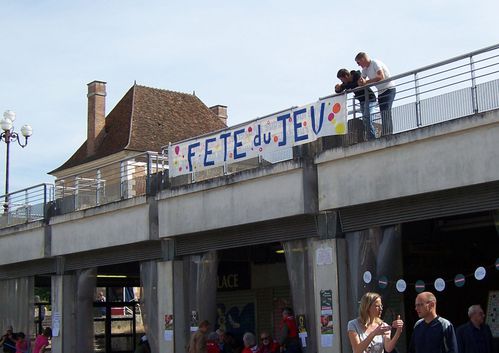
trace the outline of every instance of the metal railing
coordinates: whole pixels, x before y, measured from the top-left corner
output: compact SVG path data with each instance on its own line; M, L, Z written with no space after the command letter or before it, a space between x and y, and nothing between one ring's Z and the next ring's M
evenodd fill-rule
M395 82L396 94L393 107L391 111L393 126L393 134L439 123L499 108L499 44L488 47L414 70L397 75L383 81L357 88L351 91L347 91L348 97L349 120L362 118L359 102L354 97L354 92L363 90L368 87L373 88L378 84L391 81ZM366 139L363 135L363 124L351 121L348 127L358 127L352 129L348 135L344 136L342 145L348 145L360 142ZM375 113L371 118L377 130L377 137L381 136L382 120L379 111L379 104L376 103Z
M0 196L2 200L6 200L0 219L0 228L42 220L46 217L49 205L54 199L54 185L44 183L4 195Z
M161 175L167 168L166 157L155 152L146 152L115 162L110 163L56 180L55 185L55 214L62 214L93 207L117 201L154 193L158 188L156 184L159 180L156 176Z

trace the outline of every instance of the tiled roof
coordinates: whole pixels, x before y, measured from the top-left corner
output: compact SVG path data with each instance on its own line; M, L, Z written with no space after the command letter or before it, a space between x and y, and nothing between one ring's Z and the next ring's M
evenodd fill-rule
M107 116L105 120L105 134L100 145L96 147L95 155L87 156L86 147L86 142L61 166L49 173L50 174L98 159L124 150L141 151L160 151L161 147L173 142L215 131L224 128L225 124L196 96L189 94L147 87L138 85L134 85Z

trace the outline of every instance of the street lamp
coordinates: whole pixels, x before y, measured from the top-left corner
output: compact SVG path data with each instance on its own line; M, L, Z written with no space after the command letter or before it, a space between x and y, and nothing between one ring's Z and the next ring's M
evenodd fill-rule
M13 123L16 117L15 112L8 110L3 113L3 118L0 122L0 126L3 131L0 135L0 139L6 143L6 170L5 189L4 214L8 214L9 208L9 165L10 143L11 142L17 141L19 145L23 148L27 145L28 139L32 134L32 130L31 126L27 125L23 125L21 128L21 134L25 139L23 144L19 135L19 134L14 131L13 127Z

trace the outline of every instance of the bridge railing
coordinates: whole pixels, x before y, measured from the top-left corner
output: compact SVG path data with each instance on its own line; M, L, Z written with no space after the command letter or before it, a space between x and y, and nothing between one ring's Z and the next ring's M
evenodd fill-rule
M54 185L44 183L7 194L1 195L1 199L4 200L3 208L0 217L0 228L41 220L45 219L50 204L54 199Z
M166 169L166 157L156 152L146 152L121 160L102 165L96 168L90 169L55 180L55 214L64 214L79 210L85 209L139 196L154 194L158 188L157 183L157 176L162 174Z

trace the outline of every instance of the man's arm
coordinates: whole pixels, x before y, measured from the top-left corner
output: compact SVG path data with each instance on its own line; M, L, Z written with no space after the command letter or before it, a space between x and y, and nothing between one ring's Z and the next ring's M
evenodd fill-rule
M457 353L459 352L454 328L452 324L451 324L444 330L444 334L445 344L447 349L447 353Z
M382 69L374 60L373 61L372 59L371 64L376 73L376 76L368 79L366 79L365 75L361 75L363 76L358 82L359 85L366 85L372 83L373 83L384 80L386 78Z
M345 89L344 85L342 84L336 84L335 88L335 92L338 93L340 93L344 91Z

